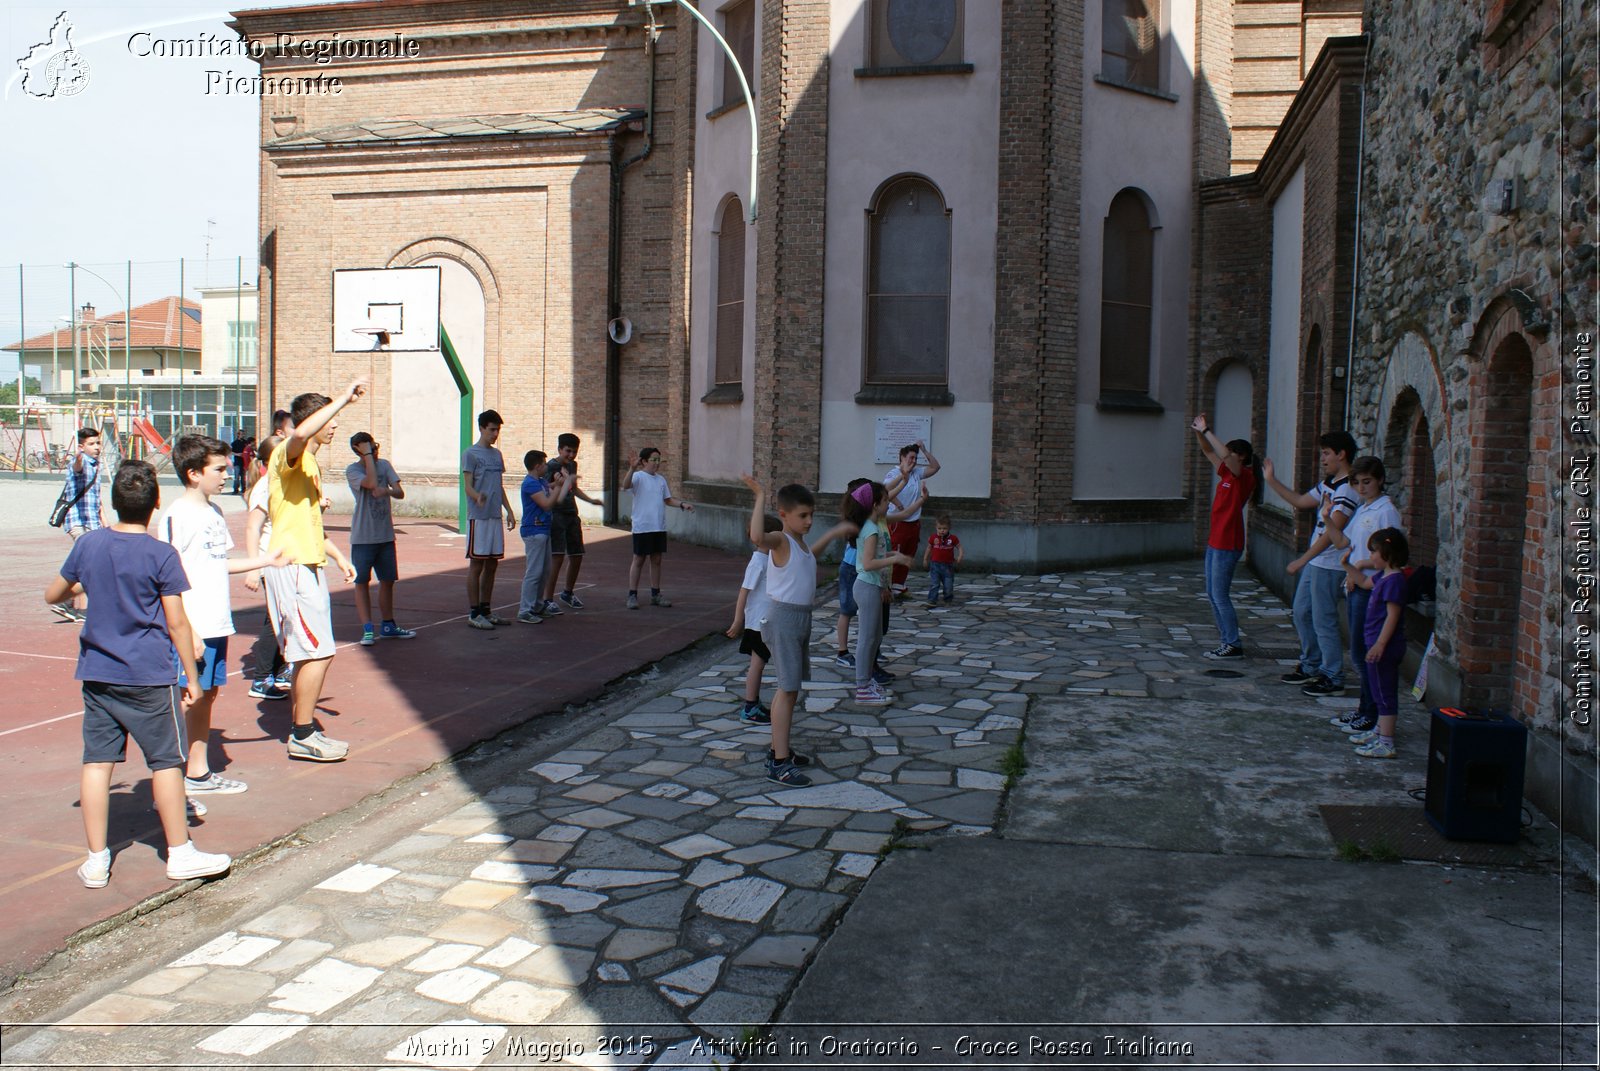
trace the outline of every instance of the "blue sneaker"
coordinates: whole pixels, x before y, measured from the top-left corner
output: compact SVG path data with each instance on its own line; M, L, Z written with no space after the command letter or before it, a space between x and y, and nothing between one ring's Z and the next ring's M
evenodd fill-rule
M770 713L758 704L747 704L743 706L739 716L740 721L747 724L770 725L771 721Z
M400 627L393 622L384 622L379 635L384 639L409 639L417 637L416 631Z
M363 627L362 635L360 639L360 645L369 647L374 645L376 640L376 635L372 626L369 624Z
M558 597L562 603L571 608L576 609L581 609L585 605L581 599L577 597L575 593L564 591L559 593Z

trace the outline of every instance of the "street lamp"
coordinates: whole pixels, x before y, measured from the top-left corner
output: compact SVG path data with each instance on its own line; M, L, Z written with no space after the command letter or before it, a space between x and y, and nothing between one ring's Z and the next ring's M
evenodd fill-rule
M738 78L741 90L746 101L750 127L750 176L747 221L753 224L757 217L759 137L756 107L747 77L738 58L727 41L709 19L686 0L629 0L630 6L658 6L669 3L675 3L708 30L724 52Z

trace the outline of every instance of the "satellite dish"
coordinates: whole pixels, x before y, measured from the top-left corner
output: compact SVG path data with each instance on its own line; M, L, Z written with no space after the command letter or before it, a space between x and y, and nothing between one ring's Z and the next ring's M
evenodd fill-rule
M618 317L611 320L608 325L608 335L613 342L619 345L627 344L632 338L632 323L627 317Z

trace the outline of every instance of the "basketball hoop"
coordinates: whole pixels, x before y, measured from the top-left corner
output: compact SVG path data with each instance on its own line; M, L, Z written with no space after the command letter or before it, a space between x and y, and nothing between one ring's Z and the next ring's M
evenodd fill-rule
M352 333L369 336L373 339L371 350L376 351L384 351L388 349L391 339L390 331L386 328L378 327L357 327L349 329Z

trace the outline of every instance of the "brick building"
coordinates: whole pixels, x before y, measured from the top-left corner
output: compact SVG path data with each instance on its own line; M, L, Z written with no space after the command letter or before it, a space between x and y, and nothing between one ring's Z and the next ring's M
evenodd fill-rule
M819 487L825 514L850 477L882 471L883 424L925 430L945 469L928 486L976 561L1030 569L1191 553L1203 528L1210 482L1185 429L1194 410L1273 456L1287 482L1311 481L1316 432L1345 425L1385 461L1419 559L1438 565L1436 695L1508 703L1535 729L1529 794L1555 813L1561 792L1592 796L1593 735L1561 712L1589 686L1571 667L1560 539L1575 503L1560 462L1580 446L1561 417L1564 362L1594 286L1594 70L1571 57L1592 54L1595 0L1416 5L1362 0L951 0L902 6L877 0L741 0L698 4L753 75L754 117L716 39L676 6L581 0L522 5L496 0L365 2L240 13L252 40L406 37L415 54L330 61L267 53L264 77L339 76L342 93L262 97L262 406L370 372L373 400L346 420L371 426L413 485L455 481L454 387L433 355L335 355L328 350L328 281L333 268L438 264L446 271L444 320L482 400L505 414L508 458L570 429L586 437L587 486L614 492L624 449L658 445L673 483L703 507L671 521L683 537L742 546L740 471ZM1308 523L1270 498L1251 515L1250 558L1262 578L1280 587ZM622 314L634 324L627 344L607 341L606 322ZM1593 815L1562 817L1593 838Z
M1265 451L1303 487L1315 481L1315 437L1323 429L1349 427L1363 452L1383 457L1416 563L1437 567L1437 599L1432 616L1407 615L1414 649L1431 633L1429 701L1504 708L1529 725L1527 795L1572 832L1596 840L1596 749L1588 712L1594 671L1594 604L1584 596L1584 510L1591 510L1592 421L1584 419L1582 335L1594 332L1594 70L1575 58L1595 55L1595 4L1507 0L1485 5L1415 5L1375 0L1367 5L1366 36L1329 40L1253 172L1202 184L1198 385L1202 407L1238 408L1229 395L1249 389L1252 411L1265 414ZM1250 556L1257 575L1288 596L1282 564L1304 547L1311 518L1291 515L1272 495L1251 514Z

